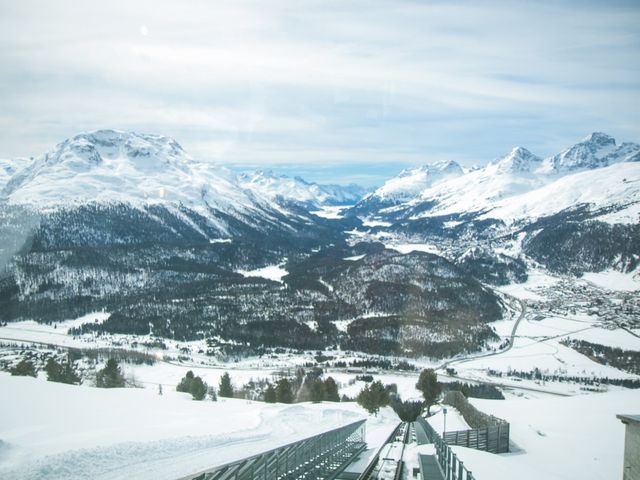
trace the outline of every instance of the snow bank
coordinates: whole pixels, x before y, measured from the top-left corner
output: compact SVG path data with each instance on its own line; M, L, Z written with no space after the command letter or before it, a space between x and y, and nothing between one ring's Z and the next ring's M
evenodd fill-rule
M283 445L367 417L357 404L321 404L273 405L243 400L226 399L218 402L195 402L186 394L181 394L167 388L161 397L155 389L100 389L51 383L31 378L13 376L0 372L0 388L2 395L0 414L0 437L3 442L0 478L11 479L139 479L169 480ZM392 411L386 411L367 424L367 438L371 445L379 445L398 421Z

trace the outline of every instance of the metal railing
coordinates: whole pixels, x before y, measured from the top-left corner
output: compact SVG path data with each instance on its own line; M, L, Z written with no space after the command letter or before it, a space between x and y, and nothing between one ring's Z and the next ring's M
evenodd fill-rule
M234 462L219 466L184 477L179 480L332 480L351 462L353 458L366 448L365 437L365 419L344 426Z
M437 459L446 480L474 480L475 478L469 470L464 467L463 463L435 430L423 417L419 416L416 421L421 424L430 440L431 440L435 447Z

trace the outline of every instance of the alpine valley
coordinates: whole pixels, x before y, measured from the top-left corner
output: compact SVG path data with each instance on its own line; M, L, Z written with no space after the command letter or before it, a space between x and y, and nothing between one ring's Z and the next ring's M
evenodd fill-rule
M481 168L467 169L450 160L405 170L373 192L358 186L322 185L263 171L241 174L189 156L177 142L167 137L109 130L78 134L37 158L0 161L0 321L34 320L49 324L95 312L106 312L104 321L78 324L71 333L127 334L180 341L206 340L207 354L246 355L281 348L322 350L336 348L386 355L441 357L497 349L501 341L493 322L514 318L516 301L504 287L530 281L531 275L552 275L569 280L594 272L616 272L634 281L640 261L640 144L618 142L604 133L594 133L556 155L542 159L521 146Z

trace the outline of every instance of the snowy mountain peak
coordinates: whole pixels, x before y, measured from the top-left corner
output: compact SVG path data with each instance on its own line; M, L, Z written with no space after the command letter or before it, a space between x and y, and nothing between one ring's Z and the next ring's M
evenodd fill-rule
M594 132L573 146L552 157L545 159L544 164L538 172L544 174L561 174L578 171L604 167L611 163L611 158L606 158L616 150L616 143L614 138L601 132Z
M339 185L326 185L309 182L298 176L292 177L282 174L277 174L270 170L257 170L253 172L239 174L239 179L243 188L257 192L264 197L276 201L290 202L318 207L324 205L344 205L353 204L360 200L365 193L365 188L353 184L345 186Z
M615 145L615 139L609 135L602 132L593 132L583 139L580 143L590 143L596 145L606 146L611 145Z
M531 172L540 166L542 159L538 157L525 148L521 147L515 147L506 155L493 162L498 173L522 173Z
M383 200L390 200L396 202L400 202L412 199L425 190L443 181L460 176L464 174L462 167L456 161L441 161L429 164L404 170L394 177L389 180L381 187L371 194L371 197L377 197Z
M79 134L57 145L55 149L46 156L47 163L70 162L85 162L89 164L98 165L103 161L123 157L134 160L143 167L153 168L154 163L183 163L191 159L174 139L160 135L143 134L113 130L97 130L97 131Z
M457 162L449 160L444 160L420 166L402 170L397 177L410 177L422 173L429 175L436 181L436 176L452 174L456 175L462 172L462 168Z
M30 164L13 175L0 194L12 203L41 205L47 208L87 202L111 203L122 202L137 204L156 203L181 204L203 209L211 207L229 212L253 210L257 208L256 203L268 203L243 190L238 183L235 175L225 168L205 162L199 162L192 159L175 140L165 136L108 130L100 130L92 132L79 134L60 143L52 150L34 159Z

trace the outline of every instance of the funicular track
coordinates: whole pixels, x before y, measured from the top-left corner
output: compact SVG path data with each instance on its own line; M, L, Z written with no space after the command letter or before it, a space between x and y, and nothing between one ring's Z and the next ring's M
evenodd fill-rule
M401 478L403 465L402 459L404 454L405 445L409 442L411 429L411 424L408 422L401 422L387 439L386 441L378 451L372 458L368 466L358 478L358 480L397 480Z

